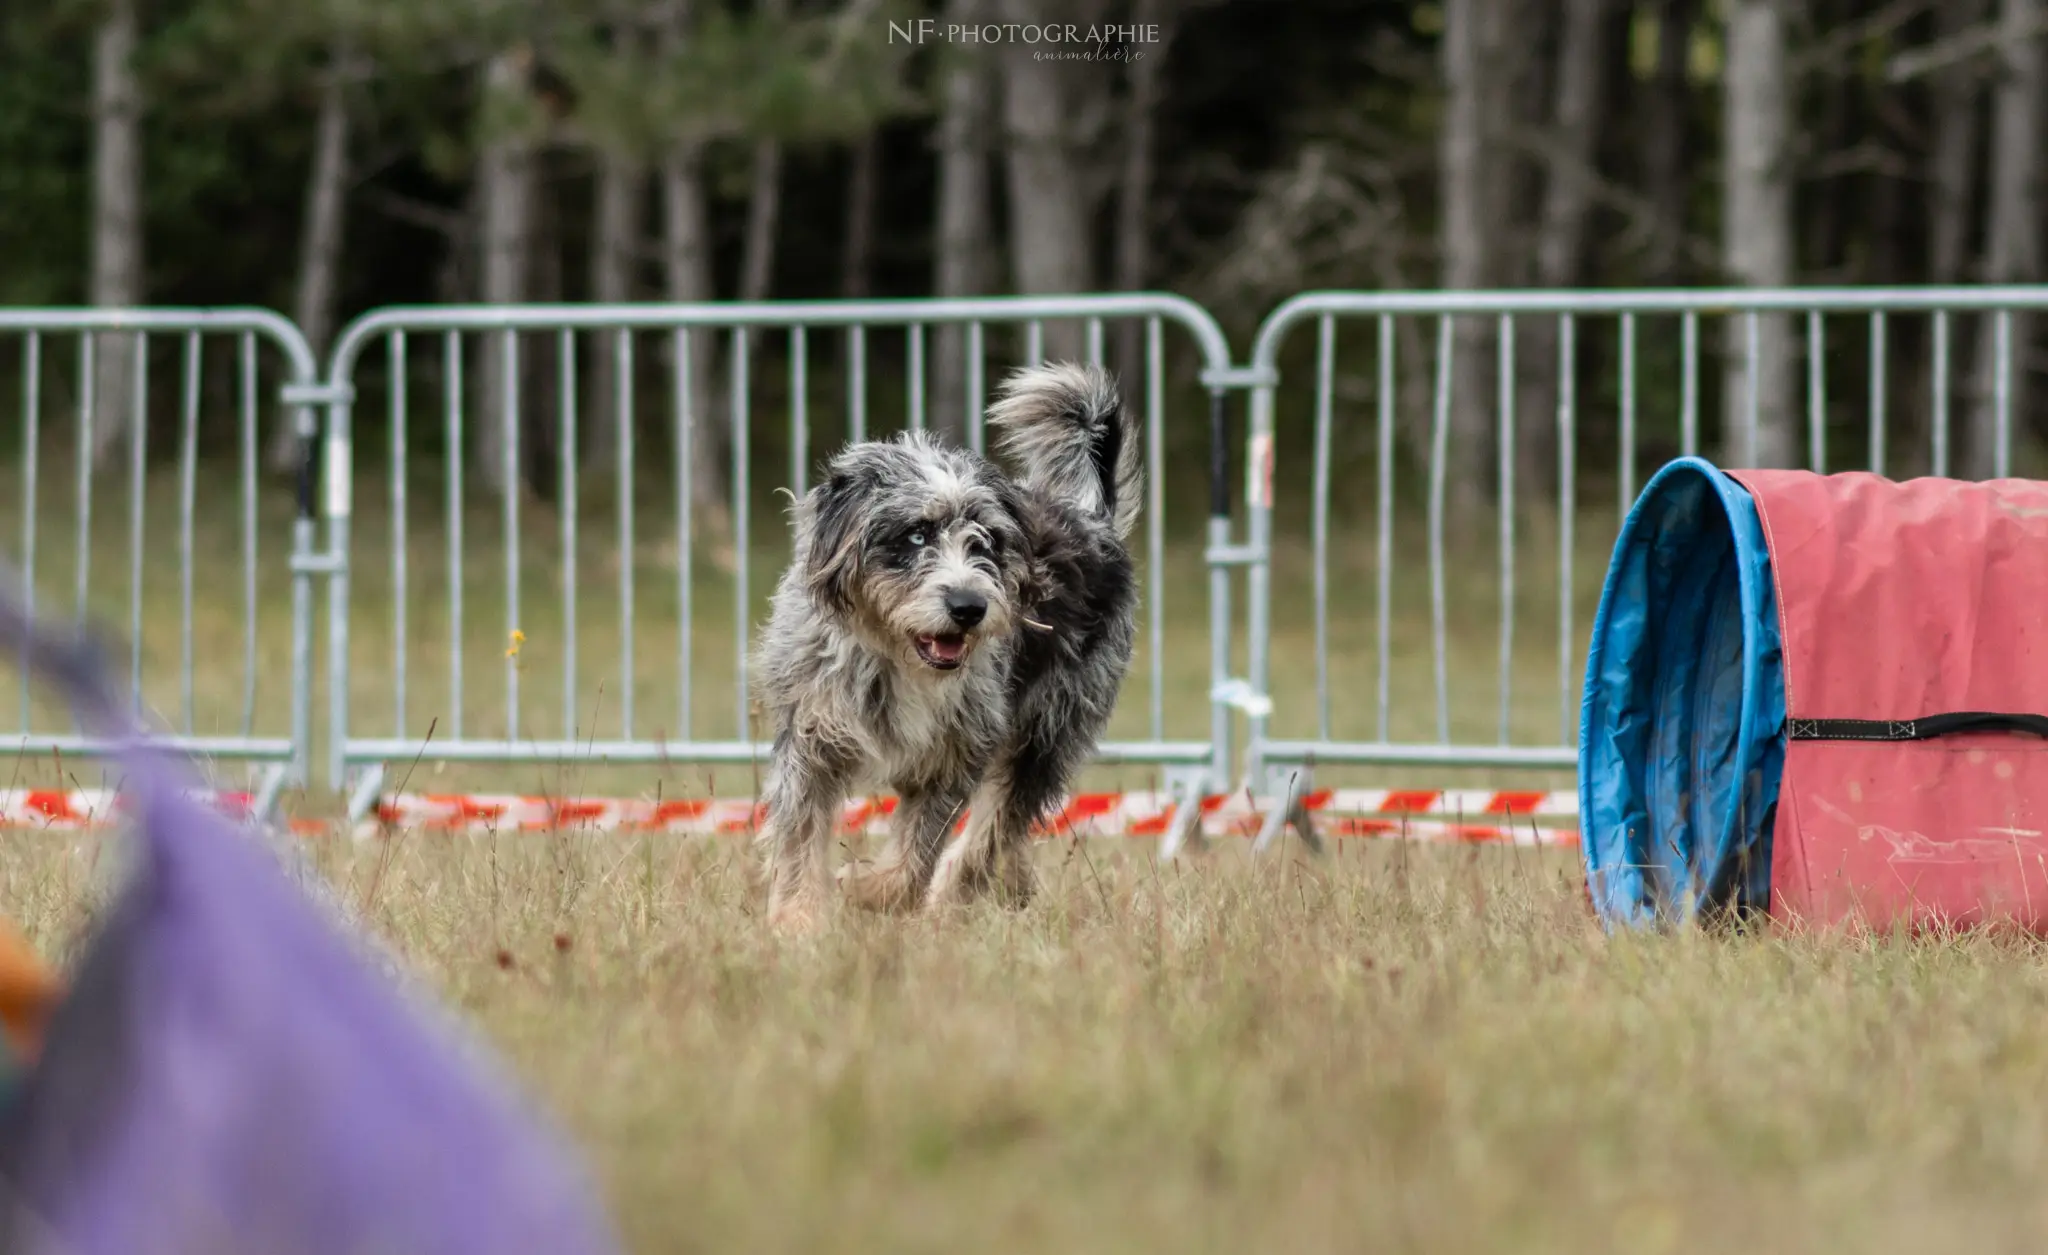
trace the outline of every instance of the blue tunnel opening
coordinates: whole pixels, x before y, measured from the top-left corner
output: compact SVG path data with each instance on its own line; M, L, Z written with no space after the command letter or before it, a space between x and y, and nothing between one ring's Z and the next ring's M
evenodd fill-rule
M1688 457L1669 463L1652 478L1625 519L1605 581L1591 637L1581 715L1579 766L1581 846L1593 908L1608 926L1641 927L1732 907L1768 908L1772 827L1783 762L1785 700L1779 627L1769 554L1755 504L1744 487L1703 459Z

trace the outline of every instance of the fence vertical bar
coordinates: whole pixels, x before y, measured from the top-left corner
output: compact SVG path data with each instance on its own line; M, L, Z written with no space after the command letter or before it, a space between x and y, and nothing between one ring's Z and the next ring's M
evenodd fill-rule
M1146 321L1147 381L1147 553L1148 603L1147 618L1150 659L1149 711L1151 735L1156 740L1164 739L1164 485L1164 359L1162 322L1155 316ZM977 351L976 380L970 387L970 396L980 397L978 370L980 323L975 323L973 339Z
M444 420L446 436L448 551L450 617L449 654L449 719L451 736L461 739L463 723L463 524L464 520L463 473L465 458L462 405L463 397L463 347L460 332L450 330L444 335Z
M1517 439L1515 401L1516 375L1515 317L1505 314L1499 317L1497 339L1497 380L1499 420L1497 457L1500 622L1499 645L1499 741L1503 746L1510 742L1512 705L1511 697L1515 594L1515 481Z
M2012 318L2010 309L1999 309L1995 315L1994 442L1994 478L2008 478L2010 471L2012 340Z
M580 427L576 337L574 331L564 328L557 335L559 434L558 486L559 542L561 547L562 631L562 712L564 740L573 742L577 737L579 544L580 511L579 482ZM614 391L622 386L618 372L613 373Z
M521 479L519 416L519 332L509 328L502 332L500 360L500 393L503 412L496 418L502 425L502 513L505 538L505 598L507 647L505 654L506 741L516 741L519 735L520 661L517 646L519 637L521 556L519 506Z
M244 736L253 735L257 692L258 627L258 477L259 439L257 349L254 334L246 331L239 337L238 356L240 387L239 423L244 601L244 686L241 730ZM309 747L300 742L294 752L304 754ZM298 414L287 415L287 421L296 421Z
M1277 388L1261 387L1252 392L1249 447L1246 462L1247 527L1249 556L1247 571L1247 667L1253 694L1262 701L1245 708L1247 741L1250 752L1247 774L1252 789L1265 789L1262 760L1256 757L1266 738L1270 714L1270 636L1275 402Z
M1559 652L1560 744L1573 742L1574 622L1575 605L1574 548L1576 441L1576 321L1570 313L1560 315L1558 370L1559 374L1557 422L1558 438L1559 556Z
M1819 309L1807 309L1806 314L1806 460L1819 475L1827 475L1827 326Z
M91 546L92 485L94 430L98 400L97 396L96 335L88 333L80 336L80 376L76 458L76 519L75 602L77 619L82 622L89 618L89 577Z
M847 334L848 438L849 443L859 443L867 440L866 404L866 374L865 327L859 324L849 326Z
M1221 563L1212 562L1209 567L1210 593L1211 757L1210 772L1213 785L1228 778L1231 730L1231 710L1217 690L1229 677L1230 585L1230 570ZM1207 544L1212 551L1228 547L1231 540L1231 512L1229 479L1230 453L1224 389L1213 385L1210 392L1209 505Z
M194 535L197 483L197 441L202 363L202 341L197 330L186 333L183 372L183 391L179 439L179 503L180 653L181 711L184 731L189 735L196 732L194 589Z
M1869 373L1870 399L1870 469L1879 476L1886 473L1888 434L1888 322L1883 311L1874 311L1870 317Z
M731 389L732 490L736 553L734 578L736 723L738 740L749 740L748 682L749 568L749 407L750 373L747 334L737 329L733 334L733 369Z
M1327 313L1318 319L1314 442L1312 454L1312 565L1314 604L1315 658L1319 739L1328 740L1331 736L1331 716L1328 653L1328 592L1330 453L1334 379L1335 319Z
M1377 367L1378 379L1376 447L1376 558L1377 738L1383 742L1389 739L1391 699L1391 590L1393 551L1394 430L1396 371L1396 326L1392 315L1381 314L1377 321Z
M1932 324L1931 409L1931 474L1936 477L1947 477L1949 472L1950 420L1950 324L1948 310L1934 312Z
M985 434L983 416L983 401L985 394L985 335L983 322L976 321L969 324L966 340L967 345L965 410L963 427L966 433L969 448L978 454L985 453Z
M924 328L922 324L913 324L907 329L906 380L910 431L921 432L926 428L925 399Z
M807 344L806 329L799 324L789 330L791 435L790 442L790 476L792 493L796 500L801 500L807 492L810 451L810 438L807 407Z
M637 434L635 419L635 349L633 331L622 328L616 333L614 345L614 400L619 458L618 511L620 647L620 689L619 700L622 737L632 738L635 718L635 652L637 625L636 592L636 568Z
M1760 401L1760 327L1758 314L1752 310L1744 316L1744 356L1745 365L1744 384L1744 441L1745 447L1744 466L1755 466L1758 457Z
M392 539L394 666L394 736L402 738L407 734L409 613L408 609L409 517L407 483L409 469L408 344L404 330L396 330L389 335L387 357L389 364L388 415L390 438L389 468Z
M24 492L22 506L22 563L24 608L32 618L36 610L36 561L38 481L40 442L41 374L41 341L39 332L29 331L23 341L23 440ZM21 732L28 733L31 725L32 691L26 645L23 648L19 670Z
M1438 345L1430 456L1428 514L1428 556L1431 591L1432 643L1438 738L1440 744L1450 741L1446 633L1447 616L1443 540L1448 448L1452 398L1455 325L1452 315L1441 315L1438 321Z
M310 441L318 440L319 501L316 512L324 519L329 563L327 591L328 637L328 784L331 789L348 791L349 690L351 573L348 564L353 505L353 391L343 377L330 378L324 429L307 409L299 411L301 429ZM310 741L311 701L311 587L309 578L299 577L294 580L294 616L301 626L307 660L306 679L294 692L295 726L302 710ZM314 533L315 462L310 458L303 465L299 506L303 528L297 533L309 550Z
M1026 341L1025 365L1036 365L1044 361L1044 326L1041 320L1032 320L1027 324Z
M675 463L677 512L676 529L678 576L678 692L677 727L680 740L692 740L692 627L694 574L692 544L695 423L690 333L688 328L678 328L673 332L671 358L673 439Z
M1699 446L1699 321L1697 312L1687 311L1681 317L1681 452L1688 457L1697 455Z
M1104 323L1100 317L1090 317L1085 323L1086 356L1088 364L1099 366L1104 362Z
M1620 515L1625 517L1635 498L1636 447L1637 443L1636 332L1635 316L1631 313L1623 313L1619 324L1621 381L1619 447L1619 475Z
M133 335L134 367L133 371L130 422L131 475L130 606L131 697L134 715L140 716L143 709L142 677L143 581L143 554L146 532L145 496L147 445L148 357L147 333L139 331Z

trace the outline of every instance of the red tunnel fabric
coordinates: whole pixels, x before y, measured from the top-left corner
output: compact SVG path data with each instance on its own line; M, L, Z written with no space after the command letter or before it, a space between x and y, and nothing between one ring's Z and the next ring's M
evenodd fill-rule
M1768 544L1780 618L1789 740L1772 842L1771 914L1781 921L1826 925L1856 919L1876 927L1979 924L2005 917L2038 932L2048 925L2048 739L2017 732L1973 732L1913 741L1800 740L1795 723L1813 719L1906 720L1957 711L2048 714L2048 484L2016 480L1970 483L1932 478L1897 483L1868 474L1742 471L1729 473L1753 494Z

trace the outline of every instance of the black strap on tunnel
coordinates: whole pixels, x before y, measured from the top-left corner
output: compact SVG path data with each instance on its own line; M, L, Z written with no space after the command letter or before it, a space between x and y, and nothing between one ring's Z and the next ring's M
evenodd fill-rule
M1788 718L1786 735L1793 740L1842 740L1899 742L1931 739L1959 733L2000 731L2029 733L2048 738L2048 716L2037 714L1983 712L1953 712L1902 720Z

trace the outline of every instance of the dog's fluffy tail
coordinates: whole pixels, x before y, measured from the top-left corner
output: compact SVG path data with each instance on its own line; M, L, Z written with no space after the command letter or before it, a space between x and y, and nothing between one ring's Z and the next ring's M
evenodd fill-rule
M1134 527L1142 500L1143 454L1141 442L1112 376L1103 368L1069 363L1053 363L1017 370L1002 383L987 415L1004 450L1020 463L1023 481L1111 523L1119 539L1127 538Z

